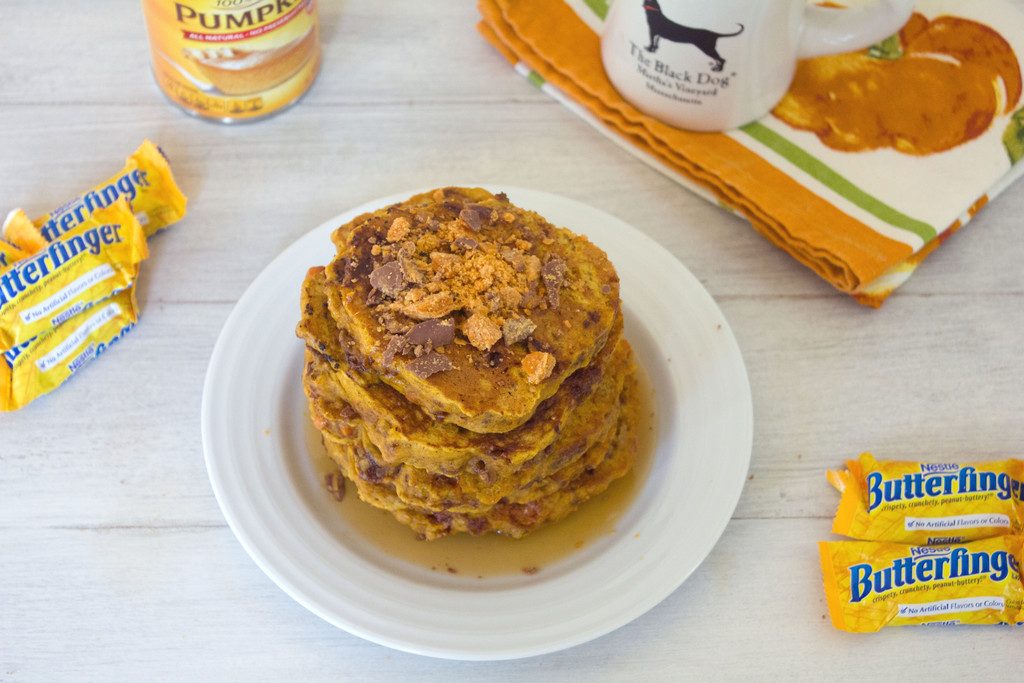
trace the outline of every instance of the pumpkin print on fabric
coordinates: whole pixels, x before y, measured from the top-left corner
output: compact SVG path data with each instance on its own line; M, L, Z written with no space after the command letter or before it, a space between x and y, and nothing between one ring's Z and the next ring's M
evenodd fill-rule
M1012 48L1000 34L985 25L963 18L943 16L930 20L915 13L899 34L867 50L801 61L790 91L772 113L794 128L813 132L828 148L851 152L890 148L908 155L926 155L949 150L984 134L998 116L1011 112L1020 99L1022 87L1020 68Z

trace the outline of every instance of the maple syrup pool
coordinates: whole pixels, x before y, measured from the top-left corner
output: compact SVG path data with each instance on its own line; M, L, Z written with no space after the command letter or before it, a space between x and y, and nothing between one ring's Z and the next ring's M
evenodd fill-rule
M542 526L521 539L493 534L478 536L459 534L430 541L420 540L412 530L395 520L389 512L374 507L360 500L351 483L346 483L346 493L341 501L335 502L323 483L326 475L337 471L337 467L327 454L318 431L306 415L306 441L323 497L332 503L344 524L360 541L376 548L389 556L433 571L477 578L536 573L585 548L601 538L618 533L617 524L641 491L651 468L657 432L652 385L639 363L637 369L642 403L638 428L638 454L634 467L626 476L616 481L603 493L587 501L564 519Z

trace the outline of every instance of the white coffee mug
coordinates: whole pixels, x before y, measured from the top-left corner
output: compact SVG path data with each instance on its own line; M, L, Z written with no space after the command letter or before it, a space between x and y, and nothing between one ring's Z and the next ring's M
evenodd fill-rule
M883 0L855 9L835 9L809 5L806 0L615 0L606 19L601 46L603 63L610 80L623 97L644 112L671 125L695 131L727 130L750 122L768 113L782 99L792 80L798 59L862 49L897 32L911 16L914 0Z

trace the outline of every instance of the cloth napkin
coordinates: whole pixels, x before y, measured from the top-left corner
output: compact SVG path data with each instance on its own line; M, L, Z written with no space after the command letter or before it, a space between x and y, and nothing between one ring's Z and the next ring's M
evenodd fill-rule
M1024 173L1024 164L1015 164L1024 154L1024 111L1021 107L1021 66L1018 55L1024 55L1024 15L1004 0L919 0L913 17L899 34L863 52L801 61L790 94L773 112L757 122L723 133L692 133L673 128L638 111L618 94L604 73L599 50L599 37L609 0L479 0L479 32L531 82L633 154L701 196L745 217L763 236L842 291L866 305L878 307L939 244L969 221L984 205ZM890 86L882 96L849 102L849 91L870 79ZM846 98L839 109L822 105L837 92Z

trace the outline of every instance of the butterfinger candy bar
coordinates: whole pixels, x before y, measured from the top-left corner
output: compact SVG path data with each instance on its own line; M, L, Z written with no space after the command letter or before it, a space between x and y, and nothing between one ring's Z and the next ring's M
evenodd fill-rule
M47 241L25 212L19 208L9 213L2 227L2 236L5 241L16 247L27 255L38 252L47 246Z
M1021 578L1023 536L1002 536L964 544L937 546L923 546L859 541L821 542L819 546L826 598L834 627L852 632L875 632L884 627L909 625L1016 624L1024 617L1024 585Z
M835 533L858 539L885 541L924 545L958 543L1007 534L1024 533L1024 460L971 463L930 463L899 461L878 461L868 452L857 460L848 462L845 472L829 472L828 479L842 494L832 529Z
M148 256L146 237L123 197L106 208L97 210L85 221L39 252L17 262L0 275L0 350L13 348L72 317L90 305L107 298L131 285L135 280L140 262Z
M12 265L23 258L29 255L22 250L0 239L0 275Z
M59 327L47 330L34 339L6 352L0 363L0 412L17 410L61 385L133 329L138 319L138 309L134 295L134 286L102 302L90 306Z
M47 242L53 242L86 221L97 210L110 206L121 197L126 197L148 237L181 219L185 213L187 199L176 184L167 160L156 145L147 139L127 160L124 168L111 178L73 199L51 213L36 219L34 222Z

